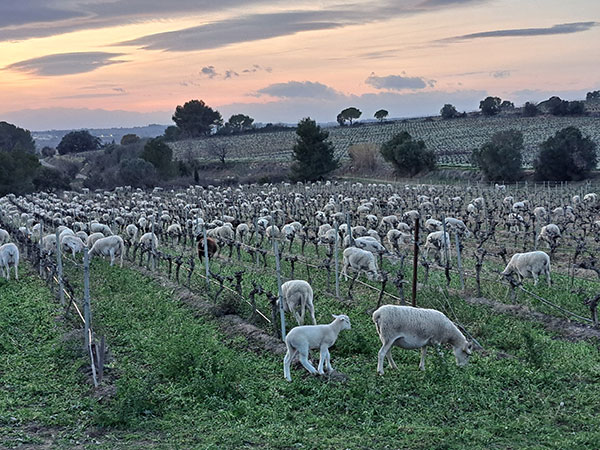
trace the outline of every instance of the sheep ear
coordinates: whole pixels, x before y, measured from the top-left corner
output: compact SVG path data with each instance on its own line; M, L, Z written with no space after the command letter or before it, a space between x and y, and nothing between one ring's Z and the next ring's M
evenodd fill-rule
M340 316L333 314L332 314L332 316L335 320L336 319Z

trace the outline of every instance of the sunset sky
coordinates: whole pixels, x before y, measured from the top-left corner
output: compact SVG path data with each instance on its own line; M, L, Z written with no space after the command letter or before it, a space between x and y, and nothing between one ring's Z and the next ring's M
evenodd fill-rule
M372 118L376 109L387 109L392 117L410 117L437 114L444 103L452 103L460 110L475 110L483 97L492 95L513 101L517 106L557 95L567 99L583 99L587 91L600 89L600 0L443 0L353 1L311 0L306 1L196 0L3 0L0 4L0 119L31 130L132 126L153 123L170 124L175 107L196 98L219 110L226 121L234 113L248 114L258 122L296 122L307 115L321 122L333 121L341 109L354 105L363 111L362 118Z

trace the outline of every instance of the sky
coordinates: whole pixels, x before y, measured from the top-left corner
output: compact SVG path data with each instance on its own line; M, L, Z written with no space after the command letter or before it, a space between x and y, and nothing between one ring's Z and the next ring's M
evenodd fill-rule
M388 110L390 119L438 114L444 103L452 103L460 111L478 110L479 101L491 94L514 102L518 107L527 101L541 101L554 94L569 100L584 98L587 91L600 89L600 1L596 0L299 0L295 2L279 0L24 0L18 1L1 0L0 7L0 120L33 130L143 126L150 123L173 124L171 117L177 106L197 98L221 113L225 121L233 114L244 113L263 123L296 123L306 116L321 122L334 122L339 111L352 105L362 111L361 119L371 119L378 109Z

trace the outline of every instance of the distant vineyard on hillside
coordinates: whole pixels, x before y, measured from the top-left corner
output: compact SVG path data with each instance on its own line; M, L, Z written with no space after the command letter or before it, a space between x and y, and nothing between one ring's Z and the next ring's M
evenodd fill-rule
M600 119L596 117L569 117L541 116L528 118L515 116L505 117L472 117L448 120L436 119L414 119L390 122L382 124L371 123L358 126L328 128L337 156L343 159L348 157L348 148L354 144L363 143L382 144L401 131L408 131L413 137L424 140L428 148L435 149L440 164L455 165L468 165L472 149L480 146L491 138L493 134L501 130L516 129L523 133L525 146L524 165L531 166L539 144L564 127L571 126L578 127L584 135L591 137L596 143L600 143ZM275 161L291 161L293 147L296 137L295 130L286 131L228 136L214 136L207 138L174 142L170 144L177 159L196 158L212 160L217 159L215 152L223 148L227 148L227 158L231 160L246 161L266 160Z

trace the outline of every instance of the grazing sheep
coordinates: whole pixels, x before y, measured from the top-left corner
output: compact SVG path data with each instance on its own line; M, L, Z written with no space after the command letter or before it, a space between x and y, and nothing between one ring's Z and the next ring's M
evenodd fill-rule
M158 246L158 240L157 236L153 233L151 232L147 232L140 237L140 241L139 242L141 245L153 248L157 248Z
M126 234L133 242L137 241L138 230L139 231L137 226L133 224L128 224L125 230Z
M82 251L85 246L84 242L77 236L73 235L65 235L61 241L61 247L62 251L69 250L72 252L73 257L75 257L76 253Z
M244 244L245 240L245 236L248 235L250 229L248 224L244 223L240 223L236 228L235 235L236 233L236 239Z
M99 223L92 223L90 226L90 230L92 233L99 232L103 233L104 236L109 236L113 234L111 229L108 225Z
M549 287L551 285L550 268L550 258L544 251L533 251L531 252L514 254L504 270L501 274L506 276L512 273L516 274L520 281L527 277L531 276L534 280L534 286L537 285L539 274L545 273Z
M391 349L393 344L405 349L421 349L420 369L425 371L425 359L427 346L446 344L452 345L457 365L462 366L466 365L472 352L472 344L467 341L464 336L452 322L442 313L436 310L394 305L384 305L375 311L372 317L376 327L382 346L378 353L377 373L384 375L383 361L386 356L391 367L396 369L397 367L392 357Z
M42 238L42 249L46 252L50 253L54 253L56 249L57 244L56 239L56 235L54 234L50 234L45 236Z
M124 242L120 236L112 235L113 236L103 237L95 241L88 254L89 254L90 258L95 255L108 256L112 257L110 265L113 266L116 255L120 255L120 267L123 268Z
M383 254L388 253L387 249L375 238L371 236L363 236L355 239L354 242L354 246L368 251L372 253L379 254Z
M392 247L396 248L402 245L409 245L412 241L412 237L409 233L404 233L396 229L393 229L388 232L386 236L388 241Z
M462 237L469 237L471 233L470 232L462 220L451 217L445 217L445 223L447 228L449 232L452 231L456 233Z
M74 234L78 237L85 243L87 243L88 238L88 234L84 231L78 231Z
M545 241L550 249L554 248L558 245L558 241L561 236L561 232L559 227L555 224L549 224L542 227L538 236L536 240L536 245L541 241Z
M349 247L344 250L343 255L343 268L341 272L346 278L348 280L347 270L349 267L358 272L364 271L367 273L367 277L371 280L380 281L381 279L375 257L372 252L355 247Z
M431 250L433 250L436 261L441 264L442 256L442 249L444 249L444 246L449 249L450 247L450 239L449 234L442 231L436 231L428 234L424 248L425 250L425 257L429 259L429 254Z
M2 268L2 273L4 276L4 271L6 271L6 275L7 280L10 280L10 267L11 263L14 267L15 273L15 279L18 280L19 251L17 247L14 243L7 243L0 246L0 268Z
M312 374L324 374L324 366L329 373L333 371L330 361L330 354L328 349L335 343L340 332L345 329L351 329L350 321L347 315L331 315L335 318L330 324L324 325L306 325L293 328L286 336L286 344L287 350L284 360L284 376L287 381L291 381L290 366L291 362L298 352L301 364ZM309 349L319 348L320 352L319 366L317 370L308 360Z
M593 205L595 205L597 202L597 198L598 198L596 193L588 193L584 195L583 200L586 204Z
M95 232L97 233L93 233L88 236L86 244L88 248L91 248L95 243L97 241L100 239L105 237L104 234L103 234L99 232Z
M182 228L180 224L178 223L174 223L170 225L169 225L167 229L167 234L173 238L177 237L179 238L182 234Z
M218 252L219 248L218 244L217 244L215 239L208 237L206 238L207 245L207 252L209 260ZM203 235L197 235L197 245L198 257L202 262L204 255L204 244Z
M317 325L314 313L313 295L313 291L309 283L303 280L291 280L282 284L281 288L284 310L285 312L292 313L296 319L298 325L303 325L306 308L308 308L310 314L314 325ZM296 311L300 308L300 314Z
M2 229L0 229L0 245L9 242L10 238L9 234L6 230Z
M441 221L434 219L430 218L425 221L425 225L424 226L427 231L432 232L440 231L443 229L443 225Z

